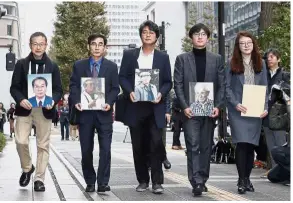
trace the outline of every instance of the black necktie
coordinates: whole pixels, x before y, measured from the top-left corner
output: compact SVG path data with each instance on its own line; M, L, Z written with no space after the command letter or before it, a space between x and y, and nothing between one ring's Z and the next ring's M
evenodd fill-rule
M98 75L97 68L98 64L96 63L94 63L93 66L92 73L92 77L96 78Z
M42 101L39 101L39 102L38 106L41 107L42 107Z

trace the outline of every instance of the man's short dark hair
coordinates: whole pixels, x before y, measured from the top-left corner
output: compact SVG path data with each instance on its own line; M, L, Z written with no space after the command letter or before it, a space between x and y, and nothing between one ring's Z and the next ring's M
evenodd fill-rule
M32 43L32 39L36 37L40 37L38 36L44 37L46 42L47 42L47 38L45 34L42 32L37 32L33 33L30 37L30 43Z
M208 39L209 38L211 33L208 27L205 25L201 23L197 23L199 24L195 24L189 31L189 38L190 36L191 40L194 33L199 33L201 29L204 30L204 31L207 35Z
M274 48L272 48L268 49L268 51L266 53L266 59L270 53L277 57L277 59L280 59L281 55L279 51L278 50Z
M41 80L45 81L46 88L48 84L48 83L46 79L43 77L36 77L32 82L32 87L34 87L34 84L36 80Z
M98 38L102 38L104 42L104 45L107 45L107 39L104 35L100 34L91 34L88 38L88 45L90 45L92 41L93 41Z
M159 28L157 24L150 20L147 20L145 21L140 25L139 30L140 38L142 35L143 29L147 26L149 29L150 30L154 32L155 32L156 36L156 38L159 38L160 34Z

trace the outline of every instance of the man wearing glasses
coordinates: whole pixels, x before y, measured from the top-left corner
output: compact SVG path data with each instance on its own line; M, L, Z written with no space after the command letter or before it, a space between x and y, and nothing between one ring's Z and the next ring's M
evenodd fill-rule
M203 24L199 23L192 27L189 32L189 36L192 40L193 48L192 52L185 53L177 56L175 64L174 77L174 88L182 110L185 115L183 125L186 146L187 148L187 163L189 180L193 188L193 194L196 196L201 195L203 191L207 193L207 188L205 184L209 177L211 149L215 125L215 119L219 114L219 109L224 98L224 87L225 83L224 76L224 65L221 56L213 53L206 50L206 46L210 35L210 30ZM192 116L192 110L190 107L189 82L212 82L214 87L214 92L209 93L214 95L215 100L213 112L211 116L202 117L196 117Z
M33 122L36 128L37 149L37 155L36 172L34 178L34 191L45 191L44 178L45 180L45 174L49 159L50 136L52 119L54 116L54 110L55 106L61 98L63 93L62 88L60 74L58 66L46 55L47 39L44 33L40 32L36 32L30 36L30 46L31 52L28 57L20 60L16 63L12 78L12 84L11 82L10 92L16 103L15 115L17 116L16 121L15 138L17 150L20 158L21 165L23 172L19 181L20 186L24 187L29 184L31 175L36 168L33 166L29 150L29 136L31 132ZM44 73L52 75L52 93L53 99L46 107L38 108L32 108L32 103L28 99L28 85L27 74L36 74L36 73L40 74Z
M100 34L93 34L88 37L88 47L91 56L89 58L76 61L73 66L73 72L70 81L70 90L69 99L71 103L79 112L79 134L82 157L82 166L83 176L87 185L86 192L94 192L96 181L98 186L97 192L103 192L110 191L110 186L108 185L110 176L111 150L111 146L113 129L113 117L112 119L113 106L120 91L118 80L118 69L116 64L103 57L106 49L107 41L106 37ZM81 79L86 77L97 78L105 78L105 104L102 110L83 110L81 107L82 98L81 89ZM95 129L98 133L99 147L99 166L96 174L93 164L93 157ZM93 90L92 84L93 80L89 80L84 84L89 94L92 94Z

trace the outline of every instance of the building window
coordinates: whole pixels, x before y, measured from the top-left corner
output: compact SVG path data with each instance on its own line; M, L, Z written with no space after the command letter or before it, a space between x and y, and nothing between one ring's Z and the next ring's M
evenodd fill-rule
M12 25L7 25L7 34L8 36L12 36Z
M13 6L3 5L3 6L7 11L7 15L13 15Z

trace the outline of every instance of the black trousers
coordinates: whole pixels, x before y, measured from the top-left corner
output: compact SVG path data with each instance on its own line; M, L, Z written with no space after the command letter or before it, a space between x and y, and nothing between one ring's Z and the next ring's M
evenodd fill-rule
M0 119L0 132L3 133L3 129L4 125L3 119Z
M289 181L290 183L290 147L286 147L278 146L279 147L274 147L271 152L272 154L272 156L276 164L270 171L268 175L268 178L271 182L276 183L280 183L285 181Z
M106 123L102 124L97 121L99 120L93 120L92 122L82 123L79 124L80 143L82 156L82 168L83 174L86 184L90 185L94 185L97 180L98 185L108 185L110 176L111 151L111 147L113 128L112 123ZM96 174L93 164L94 137L95 136L94 132L96 128L98 133L99 149L99 165L97 175Z
M150 180L148 168L148 161L150 161L151 171L151 179L153 184L163 184L164 176L163 178L162 164L164 157L165 150L162 139L162 134L163 129L159 129L156 124L154 114L145 116L141 116L136 126L130 127L130 133L132 141L133 155L134 159L134 163L137 179L139 183L149 183Z
M67 120L63 121L65 122L60 122L61 126L61 135L63 140L64 138L64 129L65 127L66 135L66 139L69 139L69 121Z
M254 159L254 151L255 145L248 143L237 143L236 146L236 154L235 152L236 160L236 165L238 173L239 178L243 179L244 178L249 178L253 167Z
M256 146L255 149L256 155L257 153L256 159L262 161L266 162L267 160L267 146L264 134L262 133L260 137L259 144L259 146Z
M207 117L197 117L190 119L186 119L183 124L184 130L185 141L187 150L187 157L188 177L190 182L193 187L197 184L202 184L206 182L209 178L210 166L210 162L212 143L213 138L214 134L215 123L214 119Z
M174 127L173 138L173 142L172 146L181 146L180 139L181 128L183 127L183 116L184 116L182 112L175 111L173 115Z

